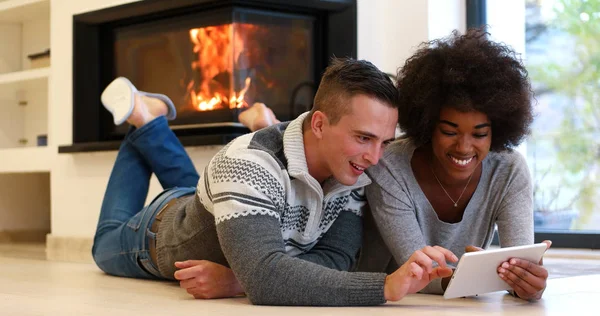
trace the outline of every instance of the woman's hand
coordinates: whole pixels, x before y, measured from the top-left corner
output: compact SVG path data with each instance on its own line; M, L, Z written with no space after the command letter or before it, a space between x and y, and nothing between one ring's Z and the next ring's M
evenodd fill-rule
M518 297L527 300L539 300L541 297L546 287L546 283L548 276L548 272L543 266L543 259L538 263L530 262L530 261L517 258L512 258L507 261L502 263L497 270L500 278L510 285ZM552 243L548 240L544 241L548 247L545 249L549 249Z
M175 272L174 277L180 281L180 287L183 288L196 299L207 299L233 297L244 293L232 270L222 265L210 261L202 260L188 260L181 262L176 262L175 265L179 270Z
M446 265L446 261L457 262L458 258L450 251L439 246L427 246L422 249L414 252L407 262L406 262L397 270L386 278L384 289L384 295L386 300L395 301L399 300L408 294L415 293L419 291L429 284L433 279L447 277L452 274L452 270ZM438 262L438 267L433 267L434 262Z

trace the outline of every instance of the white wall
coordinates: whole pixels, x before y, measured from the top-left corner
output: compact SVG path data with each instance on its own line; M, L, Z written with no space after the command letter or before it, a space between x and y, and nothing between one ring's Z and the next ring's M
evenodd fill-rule
M453 30L458 29L462 34L466 29L466 0L428 0L428 39L431 40L449 36Z
M428 39L428 23L427 0L395 0L391 1L383 0L359 0L357 4L358 20L358 44L357 57L371 61L383 71L394 74L403 61L410 56L414 48L420 43Z
M525 59L525 46L526 42L525 37L525 0L487 0L487 13L486 17L489 31L491 35L491 39L498 42L502 42L510 46Z
M447 36L455 29L464 32L466 23L466 6L464 0L358 0L358 58L370 61L387 73L396 74L398 68L402 66L407 58L413 54L420 43Z
M60 154L53 164L51 175L52 202L52 235L60 237L92 237L94 232L104 191L112 165L116 156L116 152L97 152L99 153ZM431 19L431 11L428 7L435 0L358 0L358 57L370 60L386 72L395 73L397 68L412 52L414 47L423 41L429 40ZM50 105L49 122L50 134L49 141L51 145L71 144L72 138L72 15L133 1L119 0L81 0L77 1L63 0L51 0L51 35L52 69L49 95ZM202 170L208 161L218 150L221 146L187 148L198 170ZM150 196L157 194L161 190L155 178L151 186ZM453 22L444 23L444 28L452 28ZM463 0L448 0L458 5Z
M526 57L525 50L526 41L525 34L525 0L487 0L487 13L486 18L490 37L493 41L505 43L513 48L520 56L524 61ZM515 149L527 157L527 140L520 145ZM509 19L505 18L508 16L512 17Z

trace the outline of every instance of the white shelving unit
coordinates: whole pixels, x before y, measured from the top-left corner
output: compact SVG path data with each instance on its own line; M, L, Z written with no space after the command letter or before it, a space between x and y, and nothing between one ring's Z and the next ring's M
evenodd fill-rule
M8 73L0 74L0 85L16 84L17 83L25 82L37 79L47 79L50 74L50 67L43 68L26 70Z
M57 153L57 147L38 144L38 138L52 139L48 134L48 92L51 68L30 61L28 56L44 52L50 48L50 0L0 0L0 37L3 41L0 45L0 233L17 241L24 236L36 236L43 242L43 236L50 231L50 177L52 165Z
M50 4L49 0L4 0L0 2L0 21L11 23L19 23L23 21L49 18L49 12Z
M20 173L43 172L50 172L52 158L56 153L56 148L48 147L26 147L28 148L10 149L0 149L0 155L1 159L0 168L0 174L7 173Z
M38 138L48 137L48 89L51 71L51 67L35 68L27 56L45 51L50 47L50 0L5 0L0 2L0 36L3 40L0 50L0 114L0 155L3 159L0 163L0 173L15 172L22 172L49 171L49 161L54 150L46 146L38 146Z

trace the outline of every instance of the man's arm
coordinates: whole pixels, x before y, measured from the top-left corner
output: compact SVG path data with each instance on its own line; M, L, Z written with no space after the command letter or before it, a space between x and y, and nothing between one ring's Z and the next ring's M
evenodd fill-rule
M255 304L282 305L323 305L334 306L377 305L385 302L384 289L386 274L382 273L353 273L331 269L306 260L292 257L286 254L280 230L279 221L274 217L262 215L256 215L229 219L218 224L217 230L223 251L234 273L241 284L251 302ZM319 257L316 250L313 258Z
M289 256L284 251L284 245L280 234L278 220L271 217L255 216L234 218L216 225L224 253L252 304L270 305L354 306L382 304L387 300L399 300L406 295L420 290L434 279L449 276L452 271L445 265L446 260L456 262L457 258L449 251L440 247L426 247L413 253L407 262L392 274L336 271L310 262ZM249 231L259 232L260 238L247 233ZM437 268L431 267L434 261L441 265Z
M359 216L351 212L345 211L340 214L331 227L311 250L296 257L297 258L318 264L322 266L341 271L348 271L354 264L356 255L360 247L361 226L362 221ZM230 268L204 260L188 260L181 262L177 262L175 266L179 269L174 275L176 279L180 281L180 286L185 289L188 293L198 299L232 297L245 293L238 281Z
M306 253L297 256L297 258L312 262L323 266L341 271L348 271L353 267L356 261L356 257L361 246L362 230L362 218L355 214L349 211L342 211L339 215L330 228L313 248Z

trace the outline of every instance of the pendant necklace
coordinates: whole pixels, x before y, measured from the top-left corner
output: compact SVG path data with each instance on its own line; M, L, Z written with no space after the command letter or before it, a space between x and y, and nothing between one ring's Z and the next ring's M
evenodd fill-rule
M432 173L439 184L440 186L448 197L453 203L454 207L457 207L459 201L463 195L470 182L472 177L476 170L476 167L475 169L471 174L466 184L457 200L455 201L446 190L439 179L438 178L433 169L432 164L430 164L430 168L432 172Z

